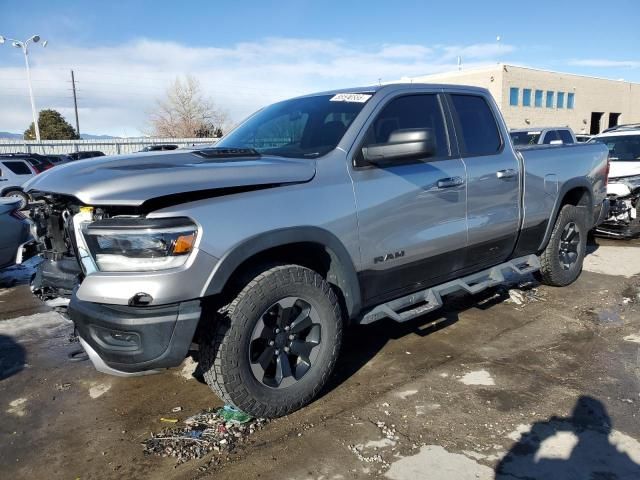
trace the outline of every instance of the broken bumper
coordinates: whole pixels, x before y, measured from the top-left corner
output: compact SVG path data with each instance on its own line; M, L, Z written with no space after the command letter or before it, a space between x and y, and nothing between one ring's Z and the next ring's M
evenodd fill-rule
M108 305L81 301L74 294L69 304L68 312L76 327L83 347L97 370L113 375L126 376L154 373L158 370L178 366L187 355L201 315L201 301L197 300L155 307L135 307L116 305Z

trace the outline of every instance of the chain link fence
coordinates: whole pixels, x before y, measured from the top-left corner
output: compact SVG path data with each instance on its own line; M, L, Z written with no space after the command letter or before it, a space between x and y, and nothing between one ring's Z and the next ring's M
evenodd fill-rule
M127 154L137 152L147 146L154 145L172 144L181 147L185 147L217 143L218 138L160 138L142 137L140 138L96 139L78 140L45 140L40 142L15 139L0 139L0 154L17 153L64 154L86 151L100 151L107 155Z

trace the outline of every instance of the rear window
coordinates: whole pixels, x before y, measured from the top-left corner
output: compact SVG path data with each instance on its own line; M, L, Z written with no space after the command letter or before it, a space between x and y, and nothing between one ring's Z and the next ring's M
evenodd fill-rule
M541 133L540 131L532 131L530 132L511 132L510 134L513 144L516 146L534 145L538 143Z
M609 148L609 159L613 161L635 161L640 160L640 135L622 135L618 136L610 136L591 139L589 143L594 142L604 143Z
M7 161L1 163L13 173L17 175L31 175L32 172L26 163L17 161Z
M571 134L568 130L558 130L558 133L560 138L563 142L563 144L573 144L574 142L573 138Z
M483 97L473 95L453 94L451 96L458 127L461 131L461 138L459 138L460 147L464 155L469 156L477 156L495 154L500 150L502 143L494 115L486 101Z
M559 140L558 134L556 130L549 130L551 131L547 131L545 135L543 140L543 144L549 144L553 141Z

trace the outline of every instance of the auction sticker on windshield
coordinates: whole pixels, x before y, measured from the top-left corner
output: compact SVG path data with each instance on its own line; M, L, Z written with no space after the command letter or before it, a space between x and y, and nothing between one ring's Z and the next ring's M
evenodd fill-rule
M365 103L373 95L369 94L347 93L341 93L333 96L329 101L342 102Z

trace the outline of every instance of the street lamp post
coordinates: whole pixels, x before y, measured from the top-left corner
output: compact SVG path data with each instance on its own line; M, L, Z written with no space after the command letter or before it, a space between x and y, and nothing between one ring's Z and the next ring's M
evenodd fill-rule
M28 47L31 42L38 43L41 39L39 35L34 35L25 41L21 41L5 37L0 34L0 44L5 43L8 39L15 48L20 48L24 55L28 86L35 132L37 141L41 141L36 109L32 86L29 61L28 57L29 53ZM44 41L41 45L45 48L48 42Z

